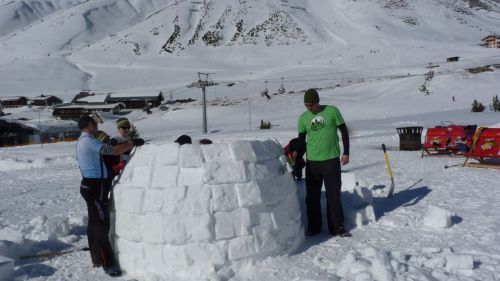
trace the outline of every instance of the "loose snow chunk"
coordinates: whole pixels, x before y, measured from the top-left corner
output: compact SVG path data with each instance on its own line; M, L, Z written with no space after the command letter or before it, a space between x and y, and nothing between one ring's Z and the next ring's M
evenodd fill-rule
M242 207L247 207L254 206L262 204L262 199L259 187L256 183L252 182L251 183L243 184L235 184L237 196L239 206Z
M157 148L157 150L155 160L157 164L164 165L177 165L179 162L179 157L180 145L177 143L165 143L161 145Z
M212 186L210 187L212 192L211 209L213 212L226 211L230 211L235 209L239 207L239 206L236 194L236 189L234 184L230 184L228 185L224 185Z
M192 186L200 186L203 184L204 180L204 173L205 173L204 169L200 168L181 168L180 171L178 182L179 185Z
M143 238L145 242L152 243L164 243L164 229L162 224L163 220L162 214L158 212L159 213L148 213L144 216L143 233Z
M436 228L447 228L451 226L452 225L451 221L452 213L444 209L437 207L438 206L429 205L423 221L425 226Z
M121 211L140 214L142 211L143 193L144 193L143 189L132 187L120 186L121 191L120 197L121 195L119 210Z
M11 259L3 256L0 256L0 280L10 280L10 277L13 272L14 268L14 260Z
M236 236L247 235L251 233L251 220L249 210L244 208L241 208L231 212L219 212L215 214L215 235L217 240L228 238Z
M254 162L257 160L257 156L253 148L251 143L247 141L235 141L237 142L230 143L229 146L230 156L231 154L232 159L238 161L238 160L248 162Z
M252 256L256 254L255 242L255 238L252 234L251 236L244 236L235 238L230 240L228 244L228 256L230 260L237 260L247 258Z
M143 217L139 215L116 211L116 217L115 222L116 234L119 238L123 238L133 242L138 242L142 241Z
M170 166L156 165L153 176L151 184L151 187L154 188L161 189L170 187L174 187L178 185L177 182L179 174L179 167L175 166Z
M180 147L180 157L179 161L181 167L189 168L193 168L200 167L203 163L203 156L201 148L201 146L197 144L193 144L195 145L184 145Z
M205 182L211 185L223 184L238 183L244 183L248 181L248 178L245 165L243 161L232 161L230 162L217 162L209 163L205 165Z
M203 155L205 162L218 162L216 161L223 162L230 161L230 154L228 149L228 145L224 143L213 143L215 144L207 145L202 145L201 147L203 154Z
M451 271L468 270L472 270L474 267L474 261L472 256L466 255L447 255L446 258L446 268Z

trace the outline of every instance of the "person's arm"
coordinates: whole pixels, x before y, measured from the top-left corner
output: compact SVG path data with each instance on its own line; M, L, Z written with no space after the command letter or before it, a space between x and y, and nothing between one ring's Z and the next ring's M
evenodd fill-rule
M130 150L134 147L134 143L130 141L125 143L114 145L115 146L108 144L103 144L99 152L100 154L107 155L120 155Z
M349 161L349 135L347 127L345 123L343 123L337 127L340 130L342 139L343 147L343 154L341 158L341 164L344 165L348 163Z

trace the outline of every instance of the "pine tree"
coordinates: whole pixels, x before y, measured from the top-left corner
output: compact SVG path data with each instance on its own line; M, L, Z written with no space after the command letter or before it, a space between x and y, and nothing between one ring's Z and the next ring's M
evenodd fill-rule
M472 104L471 112L483 112L485 110L485 106L480 102L479 102L475 99Z
M492 104L489 105L491 111L498 112L500 112L500 100L498 96L499 95L495 95L492 99Z

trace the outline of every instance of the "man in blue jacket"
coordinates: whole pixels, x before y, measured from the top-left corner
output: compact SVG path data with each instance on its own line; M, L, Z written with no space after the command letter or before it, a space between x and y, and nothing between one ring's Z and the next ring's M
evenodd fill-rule
M93 265L96 267L102 266L107 275L113 276L117 276L121 275L121 271L116 262L114 256L108 236L110 227L109 208L109 194L111 186L107 180L108 176L108 172L101 155L119 155L130 150L134 147L133 141L114 146L100 142L95 138L98 128L97 122L91 116L84 116L77 122L81 133L76 146L77 159L82 177L80 188L80 193L86 202L88 211L88 219L87 236ZM144 143L137 143L136 145L141 145Z

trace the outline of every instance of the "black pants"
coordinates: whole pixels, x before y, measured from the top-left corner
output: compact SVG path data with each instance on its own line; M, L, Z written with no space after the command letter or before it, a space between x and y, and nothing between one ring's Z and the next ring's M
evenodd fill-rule
M339 157L324 161L307 161L306 168L306 201L308 224L308 230L312 232L319 232L322 227L321 200L321 190L324 181L326 191L327 205L327 219L329 232L335 234L336 230L339 226L343 226L344 222L344 216L341 201L341 171Z
M107 180L95 179L88 179L84 178L81 183L80 192L82 196L86 201L88 213L88 219L87 234L92 262L95 266L102 266L106 269L110 266L115 264L114 256L110 241L108 236L110 228L110 218L109 214L110 210L109 199L110 186Z

